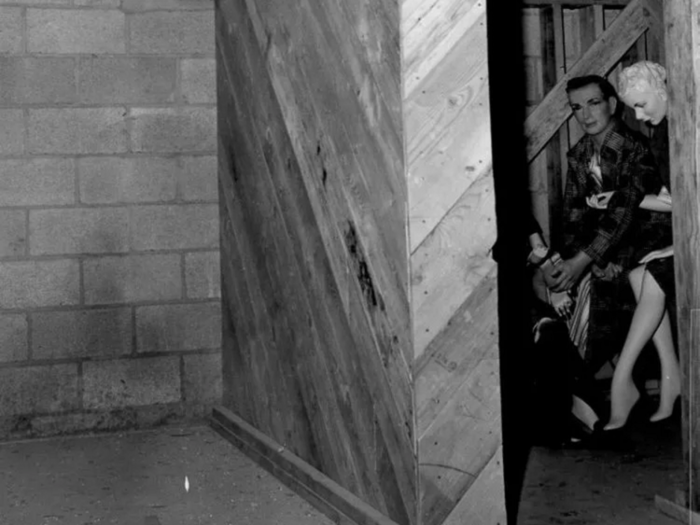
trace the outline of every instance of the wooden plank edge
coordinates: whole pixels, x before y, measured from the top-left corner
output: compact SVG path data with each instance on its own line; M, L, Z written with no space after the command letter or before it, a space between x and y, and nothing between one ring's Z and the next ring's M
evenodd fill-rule
M655 506L657 510L663 514L688 525L700 525L700 514L692 511L686 507L658 495L655 495Z
M218 406L213 409L210 421L212 428L238 448L251 459L266 470L332 520L341 525L399 525L388 517L369 505L278 443L246 422L224 407Z

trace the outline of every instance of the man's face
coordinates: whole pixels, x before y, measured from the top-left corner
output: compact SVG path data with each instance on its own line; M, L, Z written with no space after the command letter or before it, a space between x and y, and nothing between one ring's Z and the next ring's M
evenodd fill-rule
M572 91L568 94L569 102L575 117L585 133L589 135L595 136L606 133L611 125L617 102L615 98L605 99L598 84L591 84Z

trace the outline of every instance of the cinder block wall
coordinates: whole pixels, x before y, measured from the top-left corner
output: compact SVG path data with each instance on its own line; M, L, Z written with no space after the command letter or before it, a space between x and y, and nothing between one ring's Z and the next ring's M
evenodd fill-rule
M207 412L220 395L220 324L213 0L0 0L0 439L93 430L120 429L197 417Z

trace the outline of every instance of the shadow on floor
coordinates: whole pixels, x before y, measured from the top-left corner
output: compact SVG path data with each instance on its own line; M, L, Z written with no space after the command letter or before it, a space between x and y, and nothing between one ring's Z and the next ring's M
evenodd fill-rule
M682 461L682 448L680 418L673 418L656 424L642 423L631 424L616 438L585 449L551 449L536 447L531 450L518 515L518 525L680 525L680 523L659 512L655 507L654 498L659 495L670 500L675 500L675 491L683 488L684 469Z
M328 519L258 466L207 426L191 427L166 427L151 431L6 443L0 445L0 525L201 525L331 525Z

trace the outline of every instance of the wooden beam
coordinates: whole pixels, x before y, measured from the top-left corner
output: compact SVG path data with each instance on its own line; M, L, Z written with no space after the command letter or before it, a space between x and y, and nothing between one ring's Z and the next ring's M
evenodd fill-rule
M700 514L689 511L685 506L672 501L657 495L655 498L655 506L660 512L686 525L700 525Z
M561 219L564 175L565 170L561 167L565 166L566 156L569 147L568 126L562 126L549 142L545 151L546 163L548 210L547 218L548 222L549 245L557 245L561 234ZM553 6L540 10L540 29L542 37L542 65L544 93L548 93L566 73L564 35L562 6Z
M340 525L397 525L396 523L370 506L298 457L281 445L253 427L224 407L215 407L211 421L212 427L254 461L264 468L282 482L303 497L332 520Z
M527 142L526 151L528 162L535 158L553 135L571 114L565 89L567 81L571 78L588 74L606 74L637 40L649 26L652 18L644 0L632 0L611 25L566 74L535 110L526 118L525 131Z
M698 48L700 44L700 4L695 0L675 0L664 4L664 19L666 31L666 66L668 73L669 102L668 107L671 182L673 198L673 215L677 317L679 352L682 374L682 409L683 448L687 474L687 502L690 511L697 512L700 508L700 452L697 448L700 438L700 276L698 268L700 257L700 206L698 189L700 185L700 152L698 148L700 137L700 67Z
M665 39L663 17L663 0L647 0L647 6L655 20L655 23L652 23L646 35L647 49L647 59L659 63L665 63L666 58L665 53Z

